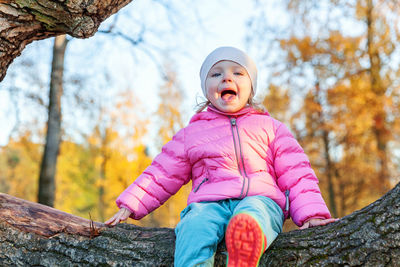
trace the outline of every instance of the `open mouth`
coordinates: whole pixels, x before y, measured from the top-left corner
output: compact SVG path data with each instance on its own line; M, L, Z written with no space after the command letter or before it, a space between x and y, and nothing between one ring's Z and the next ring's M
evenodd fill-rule
M221 93L221 97L222 99L227 100L231 98L232 97L236 96L237 94L234 90L230 89L225 89L227 90L223 90Z

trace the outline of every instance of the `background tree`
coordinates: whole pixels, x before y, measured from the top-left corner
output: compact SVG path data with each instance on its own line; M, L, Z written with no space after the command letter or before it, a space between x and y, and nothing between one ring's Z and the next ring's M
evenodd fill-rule
M66 35L61 35L54 38L53 54L51 74L49 96L47 131L45 145L41 163L39 179L38 196L38 202L52 207L54 206L55 192L55 177L60 144L61 140L61 123L62 119L61 104L61 98L63 94L63 78L65 53L68 42Z
M390 177L394 177L398 171L390 160L396 158L395 151L389 145L397 142L389 131L398 119L392 115L398 113L398 107L393 106L399 92L398 81L398 67L392 64L399 46L399 28L393 25L398 25L398 9L392 1L357 1L350 3L346 1L286 1L283 5L275 4L287 13L286 22L276 26L265 8L261 8L265 1L256 1L261 9L249 25L251 40L273 49L265 50L259 49L266 67L273 69L269 77L270 83L278 86L290 88L292 121L291 126L304 147L318 173L331 210L336 211L337 216L342 216L381 196L385 191L395 183Z

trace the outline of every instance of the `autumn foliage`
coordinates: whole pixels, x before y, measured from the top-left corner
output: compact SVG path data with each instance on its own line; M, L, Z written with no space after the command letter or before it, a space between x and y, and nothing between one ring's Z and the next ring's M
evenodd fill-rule
M374 201L396 184L399 180L399 92L399 67L395 64L400 45L400 30L398 26L398 15L400 11L398 5L391 1L301 1L287 1L286 9L290 22L279 34L267 27L267 18L261 14L253 20L254 30L258 35L255 39L259 42L268 33L278 37L268 40L276 45L280 57L274 60L271 54L265 53L274 72L270 78L269 89L265 99L265 105L273 107L271 112L280 116L289 124L308 155L320 181L324 196L334 216L341 217ZM289 95L293 109L286 109Z

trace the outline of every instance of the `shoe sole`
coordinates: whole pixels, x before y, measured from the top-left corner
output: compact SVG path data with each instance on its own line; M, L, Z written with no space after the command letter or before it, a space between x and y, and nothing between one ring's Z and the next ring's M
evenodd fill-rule
M253 267L257 266L266 246L266 240L261 228L256 220L249 214L242 213L234 216L231 220L228 225L225 238L228 254L227 267Z

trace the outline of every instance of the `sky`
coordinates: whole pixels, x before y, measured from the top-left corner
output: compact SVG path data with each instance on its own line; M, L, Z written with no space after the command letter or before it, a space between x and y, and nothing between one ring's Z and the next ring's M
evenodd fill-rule
M124 34L133 36L143 29L136 25L145 24L145 32L146 44L135 47L125 40L116 37L110 42L110 37L99 32L93 37L82 40L73 38L68 45L65 64L66 75L64 79L71 80L86 77L91 85L101 91L102 99L113 98L113 92L119 88L131 88L145 106L143 113L144 118L155 111L160 100L156 97L162 81L156 65L165 62L163 54L167 56L176 68L178 78L185 95L183 106L185 123L193 114L197 98L202 96L198 74L202 62L209 52L220 46L234 46L246 51L246 22L253 12L253 1L227 0L215 1L211 0L183 1L173 1L172 8L176 10L169 14L157 1L135 0L103 23L99 30L107 30L110 24L117 23ZM10 87L28 88L38 93L46 100L50 71L52 39L47 39L31 43L11 65L4 80L0 85L0 146L7 145L10 133L16 122L16 110L8 90L1 90ZM39 110L41 115L36 120L37 124L32 126L43 126L48 114L42 107L22 102L19 106L19 118L23 121ZM77 120L75 116L70 123L67 115L64 124L72 123L79 128L85 127L88 122ZM78 83L66 86L65 91L81 90ZM21 92L14 90L14 99L21 98ZM33 61L36 66L33 71L25 66L33 65ZM100 67L102 74L98 77Z
M188 14L194 21L192 25L180 25L181 33L176 35L180 38L176 39L173 33L171 42L174 42L175 49L170 50L172 61L177 66L179 77L190 105L195 105L196 95L202 95L200 85L198 73L202 62L209 52L220 46L228 45L237 47L246 50L246 45L244 41L246 32L245 25L246 21L252 12L252 1L220 1L204 0L202 1L192 1L197 3L194 8L194 14ZM138 93L140 97L147 99L152 99L151 95L157 92L155 88L154 90L139 90ZM154 64L150 63L145 71L140 71L140 73L147 74L155 73ZM146 85L148 81L148 76L144 75L138 75L139 82ZM196 26L196 22L200 24Z

